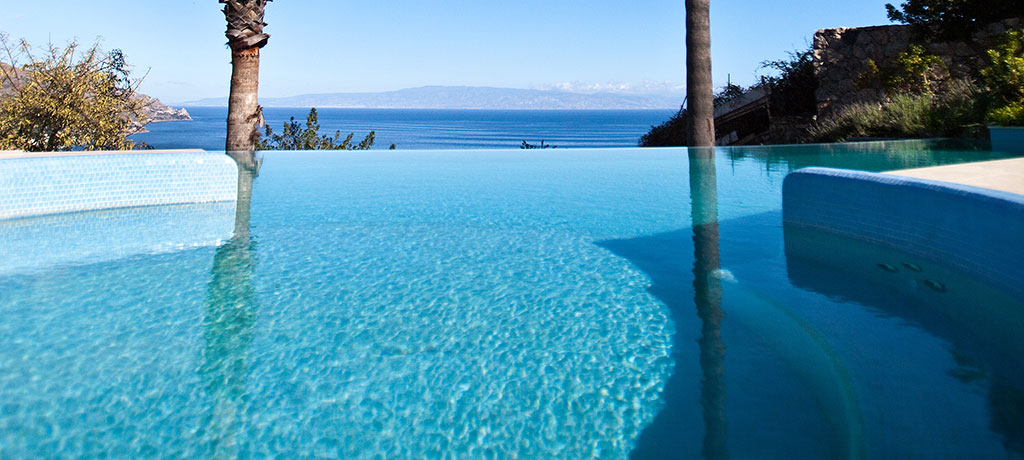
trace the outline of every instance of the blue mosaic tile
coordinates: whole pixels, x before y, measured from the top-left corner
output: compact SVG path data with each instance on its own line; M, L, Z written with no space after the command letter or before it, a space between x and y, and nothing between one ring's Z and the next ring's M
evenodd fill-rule
M117 260L136 255L164 253L218 245L232 237L235 221L235 201L209 203L137 207L87 212L70 213L0 221L0 276L41 272L55 268L75 266Z
M1024 278L1024 246L1019 242L1024 230L1024 196L979 188L899 176L826 168L804 168L788 175L783 185L783 219L788 223L812 227L893 247L902 251L948 264L979 275L1008 287L1015 292L1024 292L1020 280Z
M21 158L0 160L0 219L47 215L81 211L170 204L203 203L235 200L237 193L237 167L231 158L221 153L199 152L142 153Z

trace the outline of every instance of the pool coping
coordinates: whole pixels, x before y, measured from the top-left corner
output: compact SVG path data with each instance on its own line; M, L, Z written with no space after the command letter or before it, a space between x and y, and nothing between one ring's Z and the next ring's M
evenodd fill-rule
M974 187L983 189L1015 194L1024 196L1024 158L994 160L890 171L881 174L893 176L898 176L930 181L935 183Z
M123 155L148 154L170 154L193 153L206 153L206 150L193 148L189 149L166 149L146 150L142 149L134 150L105 150L83 151L34 152L30 152L19 150L0 150L0 160L14 159L37 158L63 157L84 156Z

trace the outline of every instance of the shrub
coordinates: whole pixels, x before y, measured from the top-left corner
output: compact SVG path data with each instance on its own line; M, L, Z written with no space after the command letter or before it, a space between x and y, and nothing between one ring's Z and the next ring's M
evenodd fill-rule
M307 117L305 129L292 116L289 122L285 122L281 135L274 134L272 129L268 124L265 128L265 137L260 140L257 145L257 150L369 150L375 142L375 131L370 131L362 141L357 144L352 143L354 133L350 133L344 140L340 139L340 131L336 131L333 137L319 134L318 112L313 107ZM395 145L391 144L389 148L394 149Z
M929 119L929 130L932 135L947 137L981 137L984 132L985 105L983 101L983 89L970 80L964 79L948 81L941 90L933 98L931 111Z
M713 95L713 106L718 107L728 103L742 98L748 90L741 86L729 83L719 91Z
M892 21L912 25L919 36L926 39L937 38L945 39L958 38L966 38L981 26L1004 19L1024 16L1024 2L1017 0L908 0L900 4L899 8L891 4L886 4L888 18Z
M898 54L896 60L896 66L885 82L887 87L895 91L910 92L932 92L933 75L945 69L945 65L941 59L935 55L926 52L922 46L911 44L907 51Z
M944 63L938 56L926 52L922 46L911 44L907 50L898 54L893 65L881 67L871 58L866 61L867 71L859 75L857 81L858 86L880 88L889 94L902 93L922 93L935 91L935 83L941 75L948 72Z
M0 149L19 149L30 151L132 149L136 144L126 138L145 124L144 102L134 94L139 82L132 79L123 55L118 49L105 54L99 48L99 42L82 51L77 42L72 42L62 49L51 44L42 58L37 58L27 42L21 40L16 53L5 36L0 35L0 45L12 61L23 55L29 63L19 68L16 61L9 66L0 64L0 82L9 95L0 100Z
M1006 32L1001 44L987 51L991 64L981 72L988 90L990 110L988 116L989 122L1011 126L1024 126L1024 122L1020 121L1020 108L1024 103L1024 31L1020 30Z
M949 82L936 94L927 93L915 94L906 93L896 94L883 103L862 103L851 106L836 115L819 122L809 130L808 140L819 142L841 142L854 137L942 137L981 136L983 132L984 107L981 96L983 90L969 80L954 80Z
M988 114L988 121L996 125L1005 126L1024 126L1024 103L1018 102L1006 106L994 109Z
M887 123L883 123L878 135L921 137L929 135L928 124L931 114L933 96L925 94L919 95L901 94L895 96L887 103L882 106L882 111L885 115Z
M836 115L820 122L811 128L808 133L809 140L817 142L842 142L854 137L922 137L927 135L932 103L932 96L928 94L917 95L899 94L883 104L873 103L860 103L848 107Z
M644 147L687 146L686 129L686 123L688 115L685 108L682 108L668 120L656 126L652 126L650 130L639 138L639 146Z
M761 62L761 68L773 69L779 73L775 76L765 76L762 81L770 89L771 97L770 104L774 114L784 116L813 116L817 110L816 92L818 87L818 81L814 73L813 56L813 48L809 47L802 51L795 51L788 53L788 59Z
M761 82L749 88L728 84L715 94L714 101L715 107L740 98L753 89L763 87L768 89L772 116L811 118L817 111L816 94L818 83L814 73L813 58L813 49L809 46L806 50L789 52L788 59L762 62L760 68L775 70L778 74L762 76ZM653 127L640 138L639 145L643 147L660 146L686 146L686 122L688 114L684 107L664 123Z

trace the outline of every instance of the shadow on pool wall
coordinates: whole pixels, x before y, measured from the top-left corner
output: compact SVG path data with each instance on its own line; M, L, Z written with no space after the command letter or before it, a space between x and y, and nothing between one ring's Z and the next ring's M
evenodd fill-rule
M1010 293L965 272L871 243L793 224L784 224L784 232L787 273L794 286L827 296L858 304L906 320L949 342L953 359L959 366L948 372L966 382L979 383L987 396L991 428L1001 436L1006 449L1019 455L1024 454L1024 370L1019 365L1020 356L1024 356L1024 340L1019 333L1024 327L1024 310L1019 299Z

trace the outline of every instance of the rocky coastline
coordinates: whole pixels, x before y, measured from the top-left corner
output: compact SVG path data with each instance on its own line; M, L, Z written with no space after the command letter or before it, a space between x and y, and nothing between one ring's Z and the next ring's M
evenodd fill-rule
M146 116L146 123L173 121L189 121L193 119L185 108L176 109L166 105L157 99L140 93L139 97L143 100L144 106L143 110Z

